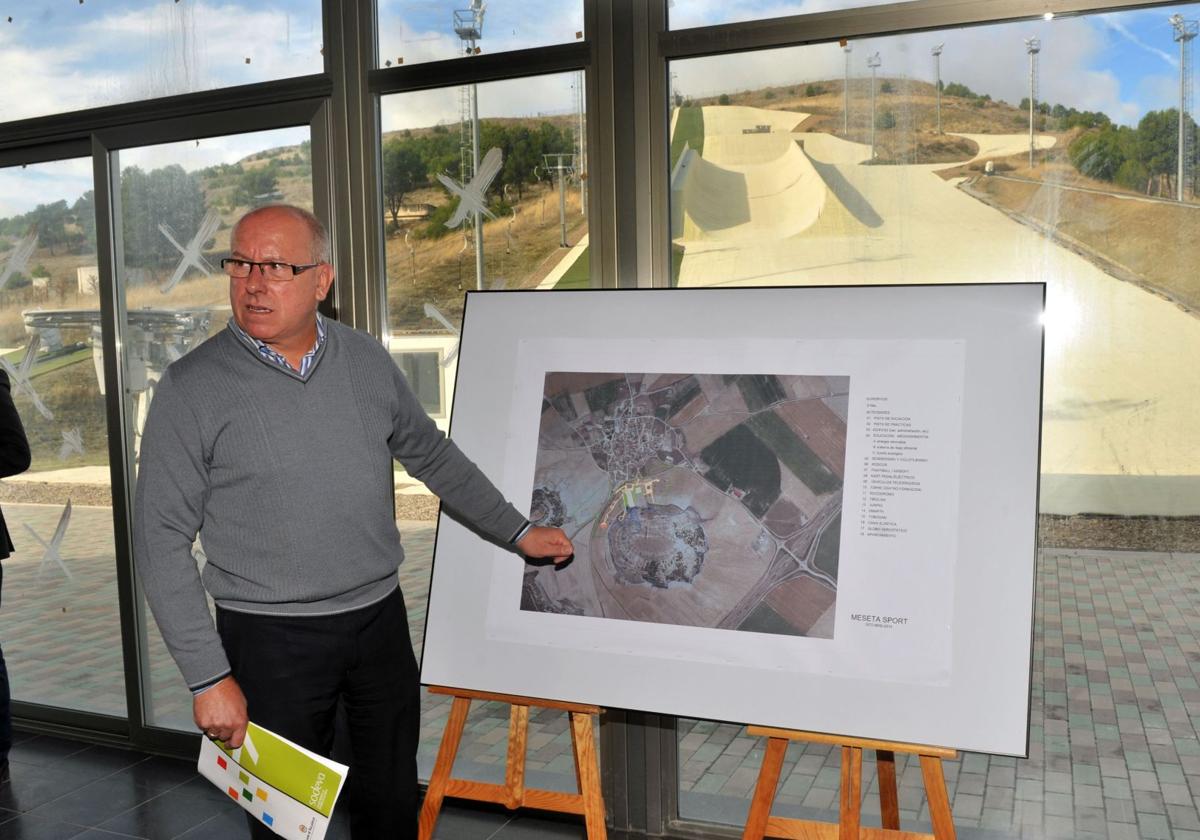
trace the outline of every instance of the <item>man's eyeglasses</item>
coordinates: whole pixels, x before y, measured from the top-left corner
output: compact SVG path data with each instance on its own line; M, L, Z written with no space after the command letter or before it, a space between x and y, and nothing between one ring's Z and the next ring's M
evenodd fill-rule
M298 265L273 261L260 262L234 258L226 258L221 260L221 267L231 278L240 279L248 278L256 265L260 270L262 275L268 279L276 281L290 281L298 274L321 265L321 263Z

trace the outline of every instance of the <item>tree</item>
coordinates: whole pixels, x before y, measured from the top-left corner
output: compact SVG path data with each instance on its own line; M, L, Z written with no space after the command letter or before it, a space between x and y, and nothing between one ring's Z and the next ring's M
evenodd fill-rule
M1153 111L1146 114L1139 123L1137 128L1136 157L1145 168L1150 178L1157 176L1171 176L1177 172L1179 137L1179 111L1173 108L1163 111ZM1196 138L1197 124L1189 117L1186 127L1193 145Z
M397 139L392 139L385 144L383 150L383 194L385 203L394 223L398 224L398 217L405 195L414 189L428 183L427 168L411 142Z
M893 129L896 125L896 119L894 113L890 110L884 110L876 117L876 128L883 130Z
M532 182L534 170L542 163L542 151L539 147L538 137L527 128L519 128L515 133L509 148L506 152L502 173L504 183L511 184L517 189L518 199L523 199L523 188Z
M28 222L37 232L39 246L47 248L51 256L55 256L55 248L65 245L68 241L68 234L66 228L68 217L68 208L65 200L60 200L51 204L40 204L27 215Z
M886 80L882 82L880 88L880 92L884 94L889 94L894 92L894 87L890 81Z
M1078 171L1089 177L1104 181L1115 181L1118 172L1126 161L1126 155L1116 129L1110 127L1103 130L1085 133L1072 142L1068 150L1069 159Z
M91 189L79 197L71 208L71 216L80 233L80 248L89 253L94 253L97 247L96 242L96 229L94 193Z
M121 172L122 229L126 264L133 267L159 268L175 264L181 255L158 228L158 224L166 224L183 246L198 229L206 211L205 198L196 174L187 172L176 163L147 173L134 165Z
M722 93L718 99L718 104L723 106L731 104L731 99L727 93Z
M261 197L268 196L276 191L277 183L277 167L273 161L266 166L244 171L239 178L235 192L235 201L241 205L250 205Z

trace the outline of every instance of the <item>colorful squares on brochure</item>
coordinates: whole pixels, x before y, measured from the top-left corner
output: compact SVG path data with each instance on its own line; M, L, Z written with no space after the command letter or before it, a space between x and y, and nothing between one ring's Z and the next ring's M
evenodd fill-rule
M225 758L221 756L217 756L216 761L219 767L223 770L227 770L228 766Z
M232 799L237 800L239 799L239 795L237 791L233 787L229 787L227 791L228 794Z
M262 816L262 820L265 825L269 827L273 825L274 819L269 813L263 812Z
M254 797L249 790L243 788L242 795L248 802L252 802Z
M250 781L250 777L245 771L239 772L238 777L243 785L249 785Z
M263 801L267 801L268 796L267 791L262 788L257 788L255 793L257 798Z

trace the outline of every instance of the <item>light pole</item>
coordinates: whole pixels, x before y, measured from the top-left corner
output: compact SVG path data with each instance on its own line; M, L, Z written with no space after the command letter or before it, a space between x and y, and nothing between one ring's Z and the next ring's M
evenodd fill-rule
M876 141L876 116L875 112L876 104L876 73L881 64L880 54L878 52L868 57L867 62L868 66L871 70L871 158L874 159L876 155L875 145Z
M1038 65L1038 57L1041 47L1040 38L1026 38L1025 43L1030 60L1029 133L1030 138L1029 153L1029 168L1034 168L1035 138L1035 118L1038 87L1037 71Z
M1169 19L1174 31L1174 40L1180 44L1180 86L1179 131L1177 150L1177 199L1182 203L1185 199L1185 183L1187 179L1188 144L1187 124L1191 101L1191 81L1190 42L1197 37L1200 25L1197 21L1187 21L1179 14L1175 14Z
M463 45L465 55L474 55L478 53L477 40L481 39L484 13L484 0L472 0L470 9L453 12L455 31ZM477 85L471 84L468 91L471 140L471 179L478 173L479 163L480 129L478 114L478 92ZM484 289L483 219L480 211L473 211L472 222L474 229L474 237L477 289ZM467 178L463 177L463 183L467 184Z
M559 194L560 238L560 247L568 248L565 203L565 176L574 169L574 153L543 153L544 168L548 171L554 171L557 175Z
M937 108L937 132L940 136L942 132L942 127L940 107L940 95L941 91L940 72L940 57L943 50L944 42L932 48L932 55L935 61L935 85Z
M852 46L848 44L843 47L845 55L844 86L843 94L844 106L843 104L844 115L843 136L848 135L849 90L850 72L850 55L852 51Z

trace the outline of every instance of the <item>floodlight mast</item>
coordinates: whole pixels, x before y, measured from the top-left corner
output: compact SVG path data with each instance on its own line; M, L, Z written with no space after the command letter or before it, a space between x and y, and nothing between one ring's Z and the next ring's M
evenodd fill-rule
M935 80L937 124L937 132L940 136L942 132L942 127L940 101L941 90L940 67L940 57L944 47L944 42L932 48L931 52L935 62Z
M580 205L581 215L587 216L587 191L586 184L587 176L586 153L585 107L585 71L581 70L576 73L575 84L575 102L577 114L577 134L576 147L577 175L579 182Z
M1035 134L1035 118L1038 89L1038 58L1041 48L1040 38L1026 38L1025 43L1030 60L1030 95L1029 128L1030 136L1029 159L1029 168L1033 168L1035 164L1034 154L1036 149Z
M876 153L876 73L881 64L880 54L877 52L866 59L871 72L871 158L875 159Z
M1181 14L1175 14L1169 19L1174 31L1174 40L1180 44L1180 86L1179 133L1177 151L1177 200L1181 202L1185 200L1185 188L1191 168L1191 144L1187 124L1192 108L1192 88L1191 43L1200 31L1200 22L1185 20Z
M852 45L848 44L843 47L845 55L844 86L843 95L844 105L843 103L844 117L843 136L848 135L849 92L850 72L850 57L852 50Z
M461 40L464 55L475 55L478 50L476 43L482 36L483 21L486 4L485 0L471 0L470 9L453 11L454 30ZM470 124L471 146L471 170L469 175L463 173L462 181L464 185L477 174L479 167L480 130L478 114L477 85L471 84L465 90L469 103L469 116L465 114ZM479 211L473 211L472 218L474 237L476 272L476 288L482 290L484 286L484 261L482 215ZM462 142L465 146L465 131Z

